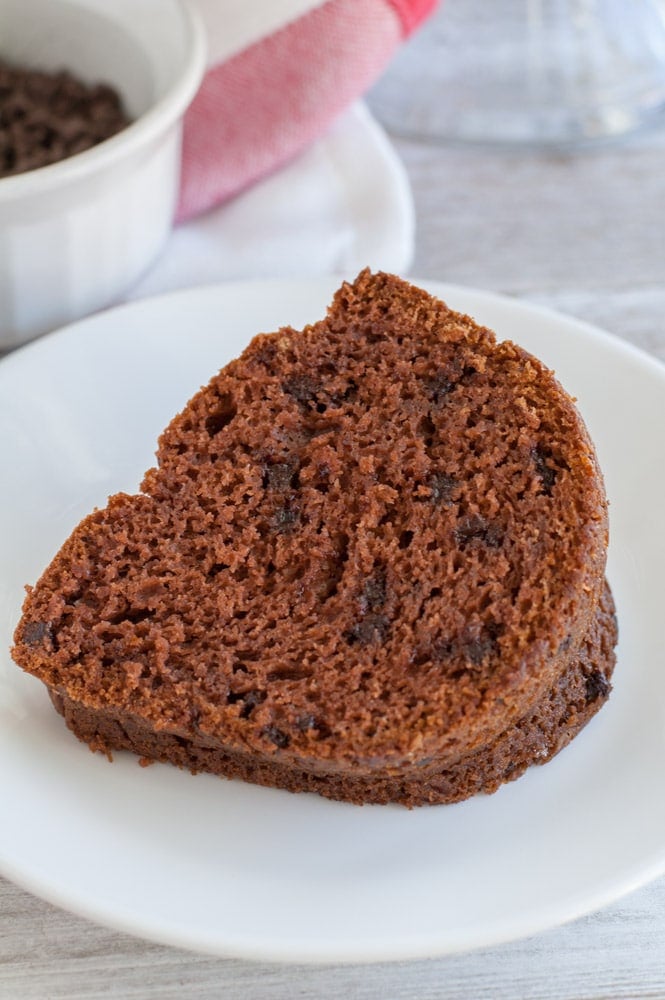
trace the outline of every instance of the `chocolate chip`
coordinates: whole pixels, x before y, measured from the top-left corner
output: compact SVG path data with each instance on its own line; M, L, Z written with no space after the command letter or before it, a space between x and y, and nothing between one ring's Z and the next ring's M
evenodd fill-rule
M318 464L316 471L316 475L313 484L315 489L324 494L328 494L330 487L330 479L331 471L330 467L327 463L323 462Z
M227 704L233 704L242 703L239 714L239 718L248 719L254 709L266 699L266 692L254 689L251 689L243 692L229 692L227 696Z
M438 372L433 376L423 379L425 390L429 400L438 406L454 388L456 383L444 372Z
M434 505L445 505L450 503L453 493L458 485L456 479L452 476L444 472L435 472L430 475L426 481L425 485L429 488L430 492L429 498L418 497L421 499L427 499Z
M492 624L483 627L478 635L461 637L460 650L463 656L475 666L480 666L484 661L496 656L499 650L498 637L503 629L497 625Z
M309 412L325 413L330 408L338 408L355 400L358 393L358 386L354 379L349 379L343 391L327 391L320 381L307 374L302 373L291 376L282 383L283 391L295 399L304 411Z
M302 408L306 410L314 407L317 401L317 396L321 390L321 385L310 376L305 374L298 374L291 376L282 383L282 390L296 400Z
M263 487L268 489L285 490L291 488L297 488L299 484L298 480L299 464L297 460L278 462L267 462L264 466L264 471L262 481Z
M546 496L551 496L552 489L557 479L557 470L555 466L548 464L547 460L552 461L551 450L539 446L532 448L531 455L537 476L541 479L542 485L542 491Z
M316 716L312 714L300 715L296 720L296 727L300 732L315 731L320 738L324 738L330 735L330 730L327 724Z
M454 653L454 646L452 642L447 640L437 639L428 646L421 648L415 652L411 659L411 663L415 666L421 666L428 663L434 663L439 664L451 659Z
M52 640L53 636L50 622L37 621L27 622L23 630L22 641L29 646L36 646L42 643L45 639Z
M390 625L388 618L384 615L380 614L371 613L355 624L345 635L346 641L351 645L355 644L368 645L377 642L384 642L388 636Z
M244 719L247 719L255 708L265 700L266 696L266 692L255 690L253 690L248 692L244 698L244 703L239 716Z
M287 733L275 726L270 725L264 728L261 732L262 735L280 749L285 749L290 744L290 739Z
M605 699L609 694L611 687L609 682L600 670L594 669L586 677L586 699L589 704L601 698Z
M365 645L375 642L383 642L387 637L390 626L389 618L381 612L386 600L386 579L385 568L378 566L370 577L366 578L359 600L359 610L361 617L345 635L346 641L351 645L357 643Z
M503 541L503 530L494 522L490 522L482 516L474 515L463 520L454 531L455 540L462 550L470 543L478 542L490 548L500 548Z
M410 661L413 666L421 666L428 663L439 664L462 660L473 666L480 666L483 662L496 655L499 650L498 638L503 633L503 627L500 623L489 622L474 633L468 632L451 639L438 638L428 646L422 647L413 654ZM451 676L456 678L466 675L469 667L455 671Z
M438 639L432 644L431 653L431 659L436 663L445 663L446 660L450 660L455 652L455 643L447 639Z
M273 529L280 533L289 533L299 521L300 517L300 510L289 501L276 509L272 517L271 522Z
M360 599L360 605L361 613L365 614L370 611L374 612L380 610L385 603L386 597L386 579L384 569L378 569L374 575L366 579Z

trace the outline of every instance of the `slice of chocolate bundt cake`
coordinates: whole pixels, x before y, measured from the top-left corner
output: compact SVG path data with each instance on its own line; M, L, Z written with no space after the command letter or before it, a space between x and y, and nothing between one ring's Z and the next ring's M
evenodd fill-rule
M397 277L366 272L339 289L325 319L299 332L288 328L256 339L192 399L160 437L157 467L147 472L139 496L116 495L79 525L27 597L12 652L17 663L44 682L71 729L95 750L131 749L146 758L357 802L448 802L491 789L558 751L605 701L614 660L616 622L604 575L607 540L606 499L592 444L572 401L541 362Z

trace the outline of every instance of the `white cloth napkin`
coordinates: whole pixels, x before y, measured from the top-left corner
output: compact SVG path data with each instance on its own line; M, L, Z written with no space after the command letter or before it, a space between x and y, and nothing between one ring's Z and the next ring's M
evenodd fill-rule
M414 215L411 194L405 172L387 138L362 103L357 103L335 124L330 132L288 165L220 207L176 227L160 259L126 298L135 299L172 290L232 279L258 277L299 277L329 273L353 273L365 266L396 272L407 272L413 255Z

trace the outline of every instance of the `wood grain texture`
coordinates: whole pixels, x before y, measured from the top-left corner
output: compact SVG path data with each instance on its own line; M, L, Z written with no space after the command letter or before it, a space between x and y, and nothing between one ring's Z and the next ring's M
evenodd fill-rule
M665 198L665 134L655 133L649 146L644 136L622 144L577 154L525 152L402 141L398 145L412 181L418 217L417 249L413 272L422 276L520 295L567 290L633 292L662 286L665 269L665 240L661 216Z
M665 360L665 133L655 133L579 155L509 152L395 140L410 176L416 200L418 232L413 274L518 295L594 322ZM104 929L56 909L0 878L0 1000L115 1000L223 997L227 1000L281 1000L344 997L352 1000L585 1000L609 998L665 998L665 877L597 914L521 942L436 961L349 967L302 967L220 960L155 945Z
M343 997L353 1000L522 1000L600 1000L606 998L652 998L665 996L665 880L654 883L604 911L524 941L439 960L365 966L290 966L217 959L151 944L101 928L44 904L0 879L0 911L3 920L0 941L0 999L5 1000L104 1000L111 998L158 1000L224 998L228 1000L288 1000L300 997L315 1000Z

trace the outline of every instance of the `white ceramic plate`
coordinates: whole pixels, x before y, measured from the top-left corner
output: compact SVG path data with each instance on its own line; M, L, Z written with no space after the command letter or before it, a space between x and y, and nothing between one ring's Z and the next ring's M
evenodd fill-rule
M663 435L665 424L665 369L648 357L577 321L479 292L431 285L444 298L543 357L576 397L598 446L611 500L612 538L609 571L619 609L621 638L614 692L607 706L559 757L494 794L454 806L407 810L397 807L357 807L186 773L161 765L142 770L131 755L118 755L113 765L76 742L53 711L42 685L13 667L7 651L26 581L33 581L78 520L113 491L135 489L152 456L157 432L209 376L243 347L253 333L287 323L299 326L322 315L336 281L242 284L191 291L125 307L90 319L23 349L0 364L0 450L3 488L0 494L0 871L52 902L119 929L168 943L224 955L304 961L365 961L439 955L531 934L605 904L665 871L665 797L661 794L665 741L665 644L662 637L663 566L665 562Z

